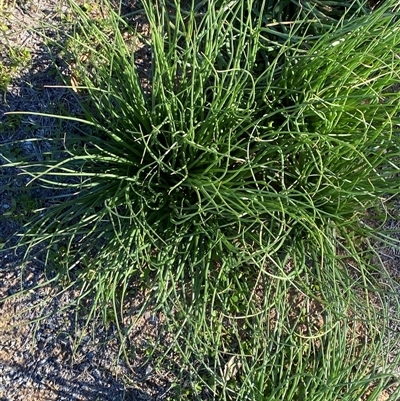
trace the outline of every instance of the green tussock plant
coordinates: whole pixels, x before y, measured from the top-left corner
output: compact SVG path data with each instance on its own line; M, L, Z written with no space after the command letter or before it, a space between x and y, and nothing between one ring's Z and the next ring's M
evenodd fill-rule
M75 89L84 113L80 118L57 116L80 123L80 134L67 134L61 149L45 162L25 161L8 163L30 177L32 182L60 191L59 201L30 220L18 246L27 246L27 256L40 247L51 271L54 262L62 267L58 276L80 285L83 300L92 299L91 317L112 314L118 326L124 317L124 303L138 291L146 291L151 306L161 311L173 341L164 345L162 363L173 355L181 363L177 376L183 384L175 389L181 399L318 400L358 400L367 392L371 401L393 384L392 361L385 357L393 349L388 337L388 297L393 289L383 267L373 263L372 239L380 237L367 210L378 206L385 195L397 195L399 191L395 175L399 172L399 96L393 88L399 81L400 61L396 51L400 43L398 11L390 0L373 12L356 11L350 19L339 18L312 40L308 37L309 18L297 13L297 24L289 24L285 41L275 41L275 33L265 30L265 3L254 1L222 1L199 8L160 1L142 1L152 37L145 38L117 14L110 11L110 29L104 29L76 6L77 22L70 40ZM150 72L144 75L136 64L137 48L125 40L128 33L151 50Z

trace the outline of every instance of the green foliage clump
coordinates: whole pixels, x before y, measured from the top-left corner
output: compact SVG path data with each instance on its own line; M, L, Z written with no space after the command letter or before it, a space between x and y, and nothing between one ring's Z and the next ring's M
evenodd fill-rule
M8 47L6 49L6 53L4 57L5 61L0 61L0 90L5 92L12 79L20 70L28 65L31 59L31 55L29 50L25 48L16 48Z
M129 296L133 282L148 289L152 302L165 314L167 326L177 335L170 349L181 356L183 374L195 377L190 397L222 399L311 400L357 399L377 380L376 388L385 389L393 378L378 350L385 349L385 331L375 329L378 323L385 325L387 317L379 283L384 270L371 263L372 250L367 239L374 235L374 228L362 221L370 207L375 207L384 195L398 194L399 120L399 96L393 88L399 79L400 59L395 52L400 43L398 10L390 0L375 10L354 1L343 15L320 2L307 2L295 11L295 2L281 2L275 6L259 1L219 1L186 8L161 1L142 1L152 38L146 38L115 13L110 13L114 30L105 32L79 8L75 39L74 87L84 112L80 134L66 138L67 158L37 163L11 163L44 185L71 191L62 202L42 211L29 223L21 241L30 249L45 243L48 256L63 247L62 261L86 297L94 294L93 312L101 306L113 309L117 322L122 320L119 308ZM139 46L151 53L146 66L138 65ZM137 38L136 47L126 42L126 33ZM362 335L352 331L352 326L362 327Z

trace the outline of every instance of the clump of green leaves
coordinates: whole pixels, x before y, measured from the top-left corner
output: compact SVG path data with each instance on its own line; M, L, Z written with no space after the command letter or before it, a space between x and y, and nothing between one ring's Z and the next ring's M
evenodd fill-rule
M371 400L392 382L391 364L380 357L391 350L384 338L388 315L379 281L385 271L371 263L371 249L365 239L375 235L373 228L361 222L370 207L376 206L384 194L398 194L397 167L400 146L398 94L392 89L400 72L398 11L392 1L366 16L363 9L344 22L330 23L317 37L309 38L310 20L300 19L288 26L285 38L277 42L265 23L257 1L222 1L200 8L166 4L162 0L143 3L151 34L149 41L115 13L109 13L115 30L104 32L79 7L75 40L76 61L73 66L80 81L74 87L84 112L80 134L66 138L67 158L28 163L11 162L34 180L63 191L62 202L42 211L28 224L20 242L31 250L44 243L46 256L61 246L64 270L82 287L82 295L94 299L92 313L111 308L117 324L123 320L123 305L134 283L145 288L153 304L162 311L175 340L165 352L178 354L182 362L180 373L194 383L190 399L313 399L336 400L340 393L344 399L356 400L374 384ZM146 77L140 73L137 49L125 43L125 32L133 34L153 53Z
M4 56L4 60L0 62L0 88L2 91L6 91L8 86L11 82L12 78L23 68L28 65L31 59L31 55L29 50L24 48L19 48L7 47L6 52Z
M2 89L4 91L10 83L11 82L11 78L9 73L6 67L1 63L0 64L0 89Z

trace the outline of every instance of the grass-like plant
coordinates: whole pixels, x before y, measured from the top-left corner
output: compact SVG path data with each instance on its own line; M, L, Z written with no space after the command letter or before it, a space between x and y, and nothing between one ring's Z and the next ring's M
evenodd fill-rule
M82 299L92 299L92 315L101 311L108 317L111 310L117 324L122 321L124 302L138 289L145 290L153 306L164 313L164 325L175 340L164 349L164 363L173 354L181 364L182 381L180 399L257 400L359 400L363 395L372 401L393 383L392 362L386 356L393 348L388 336L388 298L392 287L383 267L373 261L374 251L368 239L379 237L368 210L379 205L385 195L398 195L399 119L399 96L394 87L399 82L400 60L396 52L400 43L398 11L391 0L367 15L354 13L353 18L343 18L316 37L308 37L311 20L298 13L295 24L281 24L288 29L285 41L276 41L263 18L265 5L257 1L221 1L183 8L178 0L171 4L161 1L143 1L151 38L142 37L126 20L110 10L109 29L92 20L77 6L77 22L69 43L73 85L85 115L66 117L81 125L79 135L67 133L62 139L63 146L41 162L24 161L8 163L44 186L61 191L53 206L37 211L37 216L27 226L18 246L27 246L27 255L38 247L45 252L50 272L55 264L62 267L57 274L81 286ZM140 73L136 58L138 41L151 52L148 74ZM136 44L128 43L127 37L135 37Z

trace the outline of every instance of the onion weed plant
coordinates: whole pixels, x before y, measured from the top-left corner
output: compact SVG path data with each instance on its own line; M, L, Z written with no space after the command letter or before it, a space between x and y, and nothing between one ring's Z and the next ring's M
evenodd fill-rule
M389 330L388 299L393 297L393 286L372 244L378 238L382 216L376 212L385 196L398 195L399 125L399 59L400 32L399 11L393 0L372 11L366 3L352 2L352 14L328 16L329 24L315 6L292 13L286 25L282 12L279 26L287 32L278 41L267 20L268 2L248 0L207 2L203 4L143 0L143 7L149 38L110 7L106 24L91 20L81 8L75 7L78 18L69 41L68 57L74 76L73 86L83 111L82 116L53 116L74 120L80 127L79 135L67 133L63 141L63 158L56 155L40 162L14 161L5 166L17 167L35 183L61 191L58 201L29 221L18 245L26 247L28 255L40 247L51 271L59 264L58 278L67 279L81 287L82 300L92 299L92 314L112 315L123 333L124 304L139 291L147 293L148 305L162 312L164 329L170 340L161 347L157 359L161 365L173 360L177 381L172 399L261 400L377 400L384 390L395 400L398 395L393 369L397 362ZM138 66L138 43L150 52L146 75Z

